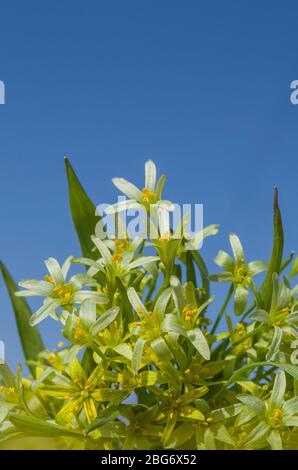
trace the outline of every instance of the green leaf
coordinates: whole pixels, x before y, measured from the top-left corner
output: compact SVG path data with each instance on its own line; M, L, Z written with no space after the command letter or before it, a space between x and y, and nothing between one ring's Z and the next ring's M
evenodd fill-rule
M184 423L172 432L170 437L167 442L166 448L171 448L176 449L192 438L195 432L194 428L187 423Z
M0 261L0 268L8 290L9 295L13 308L17 325L17 327L21 343L26 360L34 360L41 351L45 349L44 345L37 327L32 327L29 323L32 313L26 301L21 297L15 296L15 293L18 289L13 279L3 263ZM32 372L35 369L31 366L28 366Z
M175 410L171 411L168 414L166 425L163 432L162 441L165 446L167 446L170 439L172 433L175 427L177 420L177 412L176 410L174 411Z
M293 377L294 379L298 380L298 366L290 364L282 363L278 363L270 361L265 362L265 361L261 362L257 362L244 366L236 371L229 379L225 385L225 387L235 382L244 372L248 372L248 371L257 367L273 366L277 368L279 368L283 370Z
M178 403L182 405L186 405L191 403L205 395L208 391L209 390L208 387L204 386L199 388L191 390L190 392L185 393L179 397L176 401L176 403Z
M202 301L206 301L209 298L210 292L209 273L207 267L203 258L199 252L197 251L191 251L193 259L199 270L201 278L202 286L204 290L204 294L202 297Z
M107 423L111 421L114 421L117 417L121 415L121 411L119 406L110 406L100 413L100 416L93 421L92 422L85 430L85 434L88 434L96 429L100 428L101 427Z
M100 388L102 389L97 389L93 392L92 393L92 398L93 398L97 401L104 402L109 401L107 402L112 402L116 404L120 403L123 400L130 394L130 391L126 390L107 388Z
M0 379L2 379L6 387L11 387L15 386L15 377L14 375L7 364L6 363L4 364L0 364Z
M96 252L92 251L93 245L91 237L95 232L95 226L100 219L99 215L96 215L96 208L85 191L81 184L68 159L65 156L65 161L69 192L69 202L73 221L79 240L82 252L85 257L93 259L96 259L97 255Z
M274 210L274 233L272 253L267 270L266 276L263 284L261 288L261 292L262 306L268 312L270 308L273 288L273 280L272 280L274 273L279 274L281 270L284 240L283 228L281 214L278 204L278 191L275 187L274 196L274 202L273 206Z
M193 258L192 253L191 251L187 251L186 254L186 259L187 277L187 281L192 283L195 287L197 286L196 275Z
M52 423L36 418L32 416L26 416L18 414L10 414L9 418L12 423L16 428L29 433L32 435L41 436L74 436L78 436L79 434L75 432L69 431L65 428L56 424Z

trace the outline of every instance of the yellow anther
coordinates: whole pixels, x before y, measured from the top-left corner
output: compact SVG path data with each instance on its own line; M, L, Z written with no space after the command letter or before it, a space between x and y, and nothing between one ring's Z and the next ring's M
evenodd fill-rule
M173 238L171 234L169 232L164 234L159 238L159 241L163 242L167 242Z
M74 339L78 341L80 341L85 334L84 330L82 328L78 327L74 328L73 327L72 331L74 335Z
M144 188L141 195L141 200L144 202L151 203L155 202L156 198L156 194L155 192L148 189L149 188Z
M53 280L52 276L48 275L45 275L44 278L45 281L50 283L54 284L54 278Z
M127 236L126 238L122 239L115 239L114 244L115 242L115 247L117 252L121 252L125 250L129 247L130 243L130 242Z
M13 387L7 387L1 386L0 389L0 393L2 393L6 395L10 395L14 393L15 393L15 388Z
M47 360L50 362L53 362L55 359L55 355L51 353L50 352L47 356Z
M53 290L54 292L59 299L61 303L61 305L67 305L71 303L72 301L73 296L73 292L71 284L67 283L56 286Z
M273 413L274 419L279 420L281 419L282 415L281 409L277 408L278 409L274 409Z
M185 320L191 320L194 315L196 314L197 310L198 309L191 309L187 306L185 306L182 311L182 315L183 315Z
M59 341L57 344L58 349L59 348L62 348L64 346L64 342L63 341Z
M112 260L117 263L121 262L123 258L122 254L121 253L117 253L112 256Z

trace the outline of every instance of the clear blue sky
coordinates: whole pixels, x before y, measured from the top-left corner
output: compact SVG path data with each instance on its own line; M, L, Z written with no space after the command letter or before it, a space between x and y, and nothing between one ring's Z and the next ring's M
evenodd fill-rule
M230 230L238 233L250 258L268 258L271 248L272 190L278 184L286 232L286 249L298 249L297 203L298 199L298 108L290 103L290 82L298 77L298 5L296 1L178 1L172 0L132 1L24 1L1 1L0 10L0 79L6 83L6 104L0 107L0 255L16 279L44 276L43 260L52 255L62 261L69 254L78 254L79 250L69 214L63 156L68 155L82 181L95 203L112 202L117 194L110 181L113 176L124 176L142 184L144 161L149 157L155 160L160 170L168 175L167 197L178 202L201 202L205 204L205 224L215 222L221 225L220 236L205 243L203 250L211 270L213 257L219 248L228 249L227 236ZM2 280L0 284L0 338L6 342L8 362L14 367L21 355L13 315ZM42 332L49 347L56 344L59 332L53 321L42 324Z

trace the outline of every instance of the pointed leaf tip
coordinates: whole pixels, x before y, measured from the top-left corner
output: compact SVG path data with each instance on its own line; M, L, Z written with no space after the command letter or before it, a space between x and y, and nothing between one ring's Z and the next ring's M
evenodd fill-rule
M279 208L278 203L278 189L276 186L274 189L274 202L273 206L275 210Z
M69 203L73 222L80 244L82 252L84 256L93 259L97 256L93 251L93 244L91 240L91 235L95 233L95 227L100 218L96 213L96 208L84 189L79 180L68 158L69 157L64 157L69 191Z

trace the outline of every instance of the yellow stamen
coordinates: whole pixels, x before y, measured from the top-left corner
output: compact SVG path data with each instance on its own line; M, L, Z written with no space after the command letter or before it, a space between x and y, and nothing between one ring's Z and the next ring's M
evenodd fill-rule
M144 202L151 203L155 202L156 198L156 193L152 191L147 188L144 188L141 195L141 200Z
M72 301L73 297L73 292L71 284L67 283L56 286L53 290L54 292L60 301L62 306L63 305L68 305L73 302Z
M117 253L112 256L112 260L117 263L121 262L123 258L122 254L121 253Z

